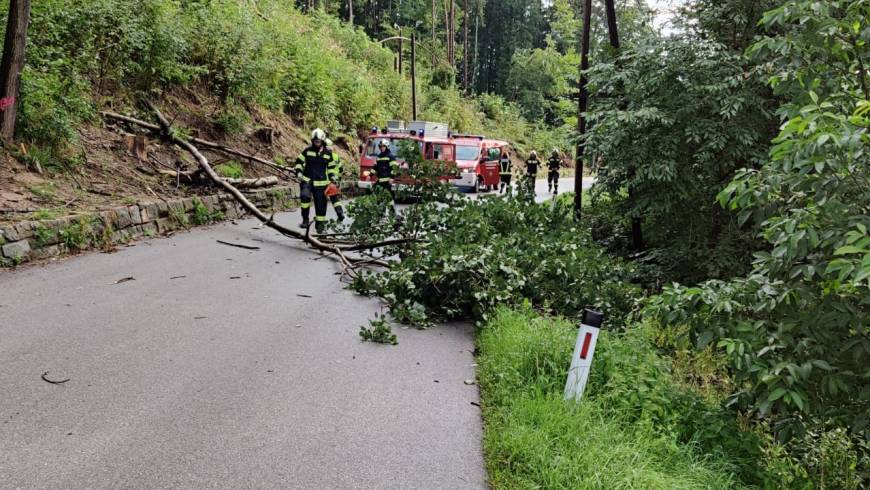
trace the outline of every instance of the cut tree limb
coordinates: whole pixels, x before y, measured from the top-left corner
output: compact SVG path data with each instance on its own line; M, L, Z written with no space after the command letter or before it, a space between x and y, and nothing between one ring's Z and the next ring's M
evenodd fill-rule
M294 174L291 170L276 163L256 156L237 149L231 148L221 144L197 138L190 138L189 142L199 146L212 149L266 166L281 173L289 180L298 181ZM106 118L124 122L142 127L150 130L156 133L160 134L162 130L159 126L132 117L126 116L109 111L102 111L101 115Z
M266 177L247 179L224 178L225 181L240 188L258 188L275 186L279 184L279 179L275 176L270 176Z
M192 143L173 134L170 123L155 105L147 101L148 106L155 114L159 122L157 130L162 137L188 151L195 159L204 173L214 182L225 189L231 195L252 215L269 227L286 236L302 240L314 249L334 255L342 263L345 274L352 276L357 275L355 264L360 263L385 267L389 267L389 263L382 260L373 261L365 259L349 257L343 252L348 251L369 250L399 243L401 241L393 240L369 244L347 245L337 245L324 242L317 238L310 235L310 227L303 233L276 223L272 218L268 217L253 204L235 187L217 174L203 155ZM143 125L153 130L153 125Z

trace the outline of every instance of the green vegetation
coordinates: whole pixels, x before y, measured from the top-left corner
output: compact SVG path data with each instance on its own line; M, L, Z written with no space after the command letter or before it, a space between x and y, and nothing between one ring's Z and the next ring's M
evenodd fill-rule
M571 212L568 200L562 199L552 206L534 204L523 195L506 199L488 197L476 200L463 199L454 193L447 193L438 199L450 204L446 207L436 200L421 202L406 210L400 219L382 212L383 204L376 195L358 200L351 208L355 222L351 230L363 237L377 236L378 230L387 230L386 234L418 240L400 250L402 260L383 273L363 275L352 286L358 291L384 298L390 306L391 315L399 321L420 325L442 320L469 317L482 320L494 306L528 301L544 310L574 316L590 305L608 312L614 325L624 327L638 290L627 282L632 270L620 261L609 258L570 218Z
M478 337L480 383L486 432L484 442L490 482L497 488L737 488L742 486L735 475L735 463L719 451L706 453L697 443L685 440L683 422L697 428L703 421L692 418L717 409L678 384L667 372L667 365L641 337L636 329L626 334L602 333L596 351L595 367L583 403L565 402L562 394L577 330L569 322L547 319L528 309L516 311L501 308L496 310ZM716 437L738 441L740 432L717 432Z
M231 178L243 178L244 172L242 165L236 161L229 161L229 162L215 166L214 168L216 172L222 177Z
M97 218L93 216L85 215L73 221L67 226L60 230L59 234L62 242L71 250L84 250L93 240L94 231L93 229L94 223Z
M144 4L135 0L49 0L33 4L27 62L22 78L22 102L19 135L22 140L37 145L30 151L41 160L59 162L57 169L76 161L77 125L95 121L97 111L111 96L114 106L134 105L142 94L155 99L174 87L205 87L224 104L211 121L228 135L242 132L248 124L254 107L289 114L306 126L321 126L335 135L354 136L395 117L410 119L410 81L393 71L393 53L368 37L365 33L325 14L301 15L291 0L262 0L254 3L225 0L202 2L151 1ZM514 107L493 96L465 100L452 85L442 88L422 83L433 75L422 59L419 68L421 117L447 121L458 131L485 131L528 145L554 141L544 126L528 124ZM7 2L0 2L0 9L5 13Z
M49 243L57 237L57 231L39 223L34 230L34 235L37 245L43 246Z
M202 225L211 224L224 218L223 212L217 211L211 212L206 205L205 206L199 198L193 198L193 205L191 221L196 225ZM179 224L185 225L180 220Z
M170 205L169 210L169 217L178 225L185 228L189 227L189 220L187 215L184 210L183 206L179 205Z
M386 317L376 315L376 317L369 322L369 327L361 326L359 334L363 341L385 344L394 345L398 344L396 335L392 333L392 329Z
M495 487L685 488L712 487L864 488L870 484L870 240L870 81L867 74L870 8L866 0L699 0L687 3L674 18L680 30L669 37L653 31L644 2L618 2L622 49L609 49L605 31L593 28L587 163L599 176L581 223L571 221L570 195L539 206L525 196L465 200L436 183L443 170L402 148L419 183L408 195L419 202L399 215L389 212L384 194L363 197L348 206L354 222L341 228L360 242L398 236L411 243L379 251L398 260L387 270L355 279L355 290L385 299L393 319L422 327L447 319L472 318L481 326L481 386L484 391L488 462ZM355 136L391 118L410 118L410 81L393 70L394 53L367 36L397 34L379 14L386 1L370 2L356 29L327 14L343 12L344 2L318 2L325 10L303 16L290 0L231 1L48 0L34 4L30 47L24 72L19 137L32 148L20 158L54 172L77 164L77 126L91 122L110 96L115 107L132 107L142 94L152 99L205 88L222 106L209 116L214 127L228 134L244 132L256 111L284 112L304 126L322 126L335 136ZM425 54L419 55L420 119L447 121L458 132L480 132L510 141L522 152L574 143L578 12L568 0L473 2L474 17L483 21L470 85L482 92L464 97L456 85L457 56L444 61L441 39L424 39L441 21L423 0L389 3L389 18L416 28ZM603 335L586 401L575 407L560 398L574 333L569 324L588 306L605 312L612 332ZM378 317L359 332L365 340L396 342L385 317ZM64 231L63 242L76 249L90 233L83 221ZM51 200L57 194L51 184L29 188L38 199ZM216 218L198 201L192 219L200 225ZM239 166L219 166L222 176L242 176ZM642 247L632 244L633 223L644 233ZM188 215L174 207L170 216L186 227Z
M356 290L385 298L395 319L419 325L450 318L475 318L483 327L482 346L508 342L506 330L489 333L495 307L530 305L540 312L576 319L585 306L605 311L616 334L606 343L593 371L608 378L590 391L589 406L570 410L558 402L571 343L553 357L536 356L535 345L546 345L551 355L555 341L536 338L540 325L524 317L515 328L532 322L537 328L510 347L535 374L534 380L499 370L495 380L482 365L482 387L517 395L488 417L487 450L496 487L593 487L599 474L557 429L572 434L590 422L603 423L613 445L600 444L606 459L620 456L620 440L637 440L642 458L661 458L666 464L639 467L680 471L685 480L638 480L637 486L736 486L810 488L863 488L870 482L870 331L866 320L870 315L870 176L870 103L864 63L869 54L866 1L813 1L769 2L770 12L748 9L744 2L695 2L680 14L687 30L675 37L638 36L620 53L598 52L603 59L589 74L593 91L592 129L586 140L600 176L583 224L574 224L564 198L548 205L532 205L524 198L465 200L446 194L413 207L398 220L358 203L364 235L412 237L421 241L393 251L403 259L387 271L356 280ZM542 52L517 52L524 65L560 68L563 56L554 44ZM536 99L543 118L559 116L558 93L535 92L530 81L524 93ZM647 440L676 443L683 467L646 446ZM636 251L628 241L631 219L640 219L646 247ZM717 475L694 480L686 466L697 462ZM536 370L548 368L549 382ZM624 350L624 361L609 354ZM721 22L737 15L741 22Z
M50 201L54 197L55 193L55 185L51 182L43 184L36 184L28 186L28 190L33 194L40 199L44 201Z

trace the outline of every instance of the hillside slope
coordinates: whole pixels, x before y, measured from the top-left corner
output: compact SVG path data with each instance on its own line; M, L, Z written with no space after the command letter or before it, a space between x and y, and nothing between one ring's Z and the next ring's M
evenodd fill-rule
M26 65L23 76L17 148L4 154L0 168L0 208L51 210L51 214L98 207L143 196L166 195L189 192L170 178L156 174L163 166L151 158L141 161L133 156L121 132L107 128L98 116L100 109L149 116L138 109L146 98L162 107L180 130L279 160L300 150L313 126L323 127L340 146L345 162L353 162L357 136L391 118L410 118L410 79L393 71L393 53L357 30L328 15L307 16L298 12L290 0L192 2L183 4L169 0L155 0L144 5L133 0L50 0L34 4ZM484 132L516 143L520 149L552 146L555 135L522 119L517 109L497 97L463 98L455 88L430 84L431 70L421 62L418 72L420 118L445 121L459 131ZM165 151L152 156L170 167L186 156ZM270 145L257 138L257 130L270 127L276 136ZM241 164L245 176L260 176L264 169ZM4 213L0 219L16 219L24 213Z

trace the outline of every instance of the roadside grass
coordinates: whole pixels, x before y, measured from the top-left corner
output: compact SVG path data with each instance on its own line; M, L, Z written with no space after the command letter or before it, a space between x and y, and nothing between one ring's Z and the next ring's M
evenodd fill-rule
M498 309L478 336L480 388L482 392L485 426L484 447L490 482L494 488L555 488L658 489L743 488L736 464L721 453L702 449L696 441L682 438L677 427L682 421L670 415L666 393L676 388L667 371L661 371L656 354L650 346L645 352L632 332L621 334L602 333L597 347L595 367L583 403L564 402L562 394L577 330L568 322L542 317L530 310ZM626 377L610 376L609 368L641 365ZM633 388L623 389L635 377L641 378ZM684 407L673 407L674 413Z

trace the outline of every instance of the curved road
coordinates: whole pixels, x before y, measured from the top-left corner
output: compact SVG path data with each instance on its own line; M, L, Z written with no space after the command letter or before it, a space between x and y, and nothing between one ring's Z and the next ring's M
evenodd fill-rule
M93 253L53 263L0 274L0 488L485 488L478 389L464 382L475 377L473 331L469 325L448 325L425 331L398 330L399 345L394 347L361 343L358 328L382 308L378 301L357 296L338 283L338 265L267 229L256 229L254 220L244 220L135 244L112 254ZM253 251L217 244L216 239L262 247ZM299 214L286 212L278 219L295 224Z

